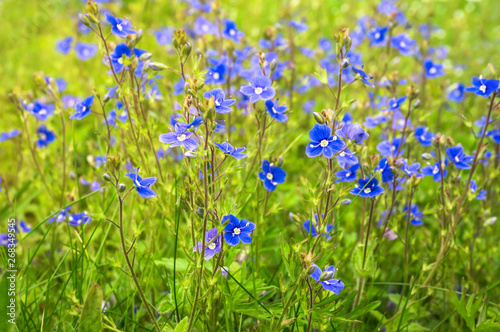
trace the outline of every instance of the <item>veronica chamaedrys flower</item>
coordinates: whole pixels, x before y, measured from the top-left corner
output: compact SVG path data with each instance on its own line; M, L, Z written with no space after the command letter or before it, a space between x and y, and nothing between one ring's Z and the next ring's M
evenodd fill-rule
M387 43L386 35L388 31L388 27L372 27L367 33L368 38L370 41L370 46L385 46Z
M216 35L218 32L218 28L216 24L201 16L198 16L194 22L194 29L195 34L199 35L199 36L208 34L211 35Z
M132 53L129 47L125 43L121 43L115 46L114 52L110 55L111 63L111 65L106 57L104 60L104 62L107 66L112 65L115 72L116 73L118 73L122 71L124 67L123 58L125 55L128 59L132 54ZM112 72L109 73L112 74Z
M472 86L465 88L465 92L471 92L478 96L484 97L488 97L494 92L498 89L500 82L499 80L490 79L490 80L482 78L482 76L478 77L474 75L471 80Z
M132 23L127 20L122 19L115 17L110 14L107 14L106 17L107 21L110 23L111 27L111 32L115 35L121 38L125 38L130 34L134 34L138 33L136 31L132 29Z
M335 131L335 134L340 137L350 141L354 141L355 144L363 144L363 141L369 137L369 134L357 123L348 123L341 126L343 127Z
M332 292L338 296L345 286L343 282L338 279L334 279L333 277L336 271L334 266L330 266L325 268L325 272L331 272L331 276L330 279L320 281L321 275L322 277L323 272L316 264L312 264L315 270L311 273L310 277L321 284L324 289Z
M420 142L422 146L431 146L432 144L432 140L434 136L431 132L429 132L427 128L423 126L420 126L415 129L414 135L416 139Z
M213 97L214 100L215 110L218 113L229 113L232 111L230 107L228 107L234 104L236 100L234 99L225 99L225 94L223 90L219 88L217 88L204 93L203 97L207 99L211 99Z
M311 224L311 220L306 220L303 224L303 226L308 234L310 234L314 237L317 237L318 233L317 235L316 227L318 224L318 215L314 213L315 222ZM330 224L326 226L326 233L323 234L323 237L326 237L326 241L330 240L331 238L330 232L331 230L334 226Z
M230 144L227 142L223 142L225 143L217 144L219 143L214 143L215 146L220 149L223 153L231 156L235 158L236 159L241 159L247 157L248 155L242 152L246 150L247 149L243 147L241 148L235 148Z
M14 129L8 132L2 132L0 135L0 142L3 142L8 140L14 137L19 135L20 133L21 132L17 129Z
M51 143L55 140L56 136L55 136L54 132L50 131L45 125L40 125L37 130L38 139L36 143L39 148L44 147Z
M222 31L222 34L224 38L233 40L235 43L239 43L242 37L243 38L244 37L244 33L238 30L235 22L230 20L225 20L223 21L224 27Z
M272 80L265 76L259 76L252 78L252 79L249 85L243 86L240 88L240 92L245 95L249 97L251 105L259 100L265 100L263 101L271 100L275 95L275 91L272 87Z
M358 158L349 149L345 148L340 151L339 152L336 158L338 163L341 168L345 168L351 165L357 164L358 162Z
M420 163L415 163L411 165L410 166L406 160L404 160L403 164L401 167L401 168L405 174L409 177L413 176L414 174L417 178L421 178L424 176L418 172L418 171L420 167Z
M374 85L369 81L374 78L372 77L374 76L369 76L364 72L363 67L359 68L353 65L351 65L351 68L352 70L355 74L355 78L360 79L364 84L374 88Z
M447 99L456 103L459 103L463 101L465 97L465 85L461 83L457 83L452 85L447 89Z
M227 224L224 229L224 238L227 244L231 246L236 246L240 241L245 244L251 244L251 237L250 235L256 227L254 223L247 220L241 219L241 220L231 214L223 217L221 224L225 224L227 221Z
M335 183L342 182L351 182L357 179L357 172L361 164L357 163L348 168L335 173L335 177L338 178L335 182Z
M217 227L207 231L205 235L205 243L207 244L205 248L205 255L204 259L207 260L211 259L216 253L220 253L221 249L221 237L218 233ZM202 252L203 244L202 242L198 242L198 244L193 248L193 252L197 251L201 253Z
M159 135L159 141L163 143L168 144L172 147L180 146L184 147L187 151L192 151L196 149L198 145L198 140L194 137L192 137L193 133L187 130L188 125L183 123L175 123L175 131L168 133Z
M88 60L92 58L97 54L98 50L98 46L94 44L78 42L75 45L75 49L76 55L78 59L83 61Z
M137 191L140 196L147 199L148 198L156 197L157 195L153 190L149 188L149 187L155 183L157 179L156 177L152 177L143 179L138 175L139 168L137 168L135 172L125 175L128 177L132 180L135 187Z
M286 172L282 168L275 166L268 161L263 159L262 166L262 170L259 174L259 178L263 181L264 186L267 191L271 192L275 190L278 184L284 183L286 176Z
M406 33L402 33L392 37L391 42L391 46L399 51L402 55L409 56L413 55L415 52L414 48L416 45L416 41L411 39L410 38Z
M56 222L60 222L64 221L68 219L68 221L70 216L69 212L71 208L71 206L70 206L66 208L53 215L54 216L47 221L49 223Z
M444 69L444 65L435 63L429 58L428 57L425 61L424 59L423 65L425 69L425 74L427 78L435 78L446 75L445 74Z
M207 68L207 72L205 76L205 84L224 84L226 81L227 61L228 63L227 57L223 57L219 59L210 59L208 60L211 65Z
M287 111L287 107L284 105L278 105L278 101L274 102L271 100L267 100L265 103L266 109L269 115L277 121L283 123L287 121L289 117L284 113Z
M43 121L47 120L50 116L54 115L55 105L51 104L45 104L39 101L34 101L33 103L26 105L23 104L23 107L39 121Z
M19 223L19 228L21 231L26 233L31 231L32 229L31 225L25 222L24 220L20 220Z
M412 204L411 207L410 214L410 218L412 218L410 222L411 225L415 226L419 226L423 225L423 221L421 219L424 214L422 213L424 212L419 211L417 204ZM406 212L405 216L407 219L408 215L408 205L404 205L403 212Z
M70 36L56 42L56 51L64 55L68 54L70 52L72 43L73 42L73 38L74 37Z
M388 182L393 181L394 177L394 175L390 167L389 163L388 158L384 158L379 161L379 165L378 166L375 170L381 172L382 178L382 182Z
M369 178L365 179L359 179L358 181L358 185L349 192L352 194L357 195L361 197L367 197L372 198L384 193L384 189L380 186L378 184L378 180L374 178L371 179Z
M468 169L472 167L469 163L473 162L473 158L474 157L465 155L464 150L462 146L454 146L456 147L451 147L446 149L446 153L450 161L452 161L458 169Z
M174 28L168 27L162 27L154 32L154 36L156 41L160 46L164 46L172 43L172 37L175 30Z
M402 139L403 138L399 137L398 138L394 138L391 142L387 140L382 142L377 145L377 149L382 156L390 156L395 157L399 149L399 155L401 155L404 153L404 149L400 149L400 145L404 144L404 140L402 143Z
M296 29L298 33L303 32L304 32L308 30L308 25L303 22L299 21L295 21L293 20L289 22L289 25Z
M436 182L440 182L441 180L441 164L438 162L434 162L436 163L432 166L430 165L422 168L421 171L423 175L428 176L432 176L434 181ZM448 165L448 161L449 160L445 159L442 171L443 175L443 179L446 178L447 174L447 170L445 169Z
M309 133L309 137L311 142L307 144L306 149L306 155L309 157L316 157L322 154L329 159L333 157L336 152L340 151L345 148L345 144L339 137L335 135L331 135L331 129L328 125L324 124L315 124Z
M89 216L88 216L87 212L84 212L75 214L69 216L68 220L68 224L72 226L79 226L84 224L88 224L93 219Z
M478 192L475 199L478 200L485 200L486 198L487 191L485 190L480 190L479 194ZM471 194L475 194L477 190L477 184L475 180L471 180L470 187L469 186Z
M93 95L84 99L80 102L75 105L75 110L74 114L69 117L72 119L80 120L87 116L91 113L91 107L93 103L94 99L94 95Z
M407 97L405 96L397 98L392 98L387 102L387 106L390 107L384 111L395 111L399 110L402 104L406 101Z

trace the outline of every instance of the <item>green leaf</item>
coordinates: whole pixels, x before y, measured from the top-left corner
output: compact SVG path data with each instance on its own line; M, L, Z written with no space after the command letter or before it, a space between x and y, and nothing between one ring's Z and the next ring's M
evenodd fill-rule
M9 311L8 307L10 300L11 296L8 296L9 281L7 277L9 273L4 273L1 278L0 283L0 294L2 294L0 297L0 308L1 306L0 312L2 316L0 320L0 331L4 331L8 332L12 330L12 327L16 325L11 323L8 321L14 318L8 315ZM19 312L15 312L16 315Z
M500 323L492 321L488 321L480 324L479 324L475 330L475 332L500 332Z
M164 332L184 332L187 330L188 324L188 317L185 317L185 318L181 320L177 326L173 330L172 327L167 324L162 330Z
M165 257L160 260L155 260L156 265L161 265L165 266L166 269L171 270L173 271L174 267L174 258L165 258ZM186 271L189 265L189 262L185 259L177 258L176 263L176 272L179 272Z
M101 308L103 300L103 294L101 286L97 284L92 286L87 295L82 312L80 317L79 328L79 332L89 332L102 331L103 329Z

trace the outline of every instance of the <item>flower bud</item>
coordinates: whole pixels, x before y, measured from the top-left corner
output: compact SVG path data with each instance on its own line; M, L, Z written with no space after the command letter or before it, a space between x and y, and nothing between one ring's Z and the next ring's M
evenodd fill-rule
M315 270L316 268L316 266L312 265L308 270L308 275L312 274Z
M126 185L122 183L119 184L117 189L119 193L121 193L125 191L126 189Z
M152 53L147 52L147 53L142 54L139 58L140 61L144 61L148 60L152 57Z
M319 280L320 282L323 281L329 280L333 278L334 274L334 272L330 271L324 271L321 275Z
M315 119L318 124L323 124L325 123L325 119L322 116L322 115L316 112L313 112L313 115Z
M428 153L424 153L420 156L425 160L429 160L433 159L433 156Z
M192 48L191 43L188 42L184 44L181 51L181 56L186 58L190 55Z
M103 179L108 182L111 181L111 177L108 173L104 173L103 175Z
M350 64L348 59L346 58L344 58L341 63L341 67L344 69L348 67L349 67Z

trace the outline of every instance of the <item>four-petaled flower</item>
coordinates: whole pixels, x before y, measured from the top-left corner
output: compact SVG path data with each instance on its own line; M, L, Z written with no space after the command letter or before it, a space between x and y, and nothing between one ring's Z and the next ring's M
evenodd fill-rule
M336 183L341 182L351 182L357 179L357 173L356 173L360 166L360 165L361 164L357 163L348 168L335 173L335 175L338 179L334 182Z
M367 197L372 198L384 193L384 189L380 186L378 184L378 180L374 178L371 179L369 178L365 179L359 179L358 181L358 185L349 192L352 194L357 195L361 197Z
M156 197L157 195L153 190L149 188L149 187L155 183L157 179L156 177L152 177L143 179L138 175L139 168L137 168L135 172L135 173L126 174L126 176L130 178L132 180L135 187L139 195L144 198L149 198Z
M446 168L448 164L448 160L446 159L445 158L443 167L441 169L441 163L437 162L432 166L430 165L422 168L421 171L425 176L432 176L435 182L437 182L441 181L441 171L443 175L443 179L446 178L447 174L447 170L444 168Z
M456 147L451 147L447 149L446 148L446 153L450 161L452 161L458 169L468 169L472 167L468 164L473 161L473 157L465 155L463 147L459 146L454 146Z
M75 45L75 49L76 55L78 59L84 61L89 59L93 57L97 54L98 50L98 46L94 44L88 43L77 42Z
M287 112L287 107L284 105L279 105L271 100L267 100L265 103L266 109L270 116L276 120L277 121L283 123L287 121L288 119L287 115L285 115L286 110Z
M224 238L227 244L231 246L236 246L240 241L245 244L251 244L251 239L250 235L256 227L255 223L243 219L239 219L233 215L224 216L221 223L224 224L227 220L228 222L224 229Z
M353 65L351 65L351 68L355 74L357 79L360 79L364 84L374 88L374 85L369 81L374 78L372 77L374 76L368 76L364 71L362 66L361 69Z
M42 125L38 127L37 132L38 137L37 144L38 147L44 147L51 143L55 140L56 136L55 136L54 132L50 131L45 125Z
M218 143L214 143L215 146L221 150L225 154L229 155L235 158L236 159L241 159L247 157L248 155L242 152L246 150L247 149L243 147L241 148L235 148L230 144L227 142L225 142L220 144Z
M318 226L318 215L314 213L315 222L311 224L311 220L306 220L303 224L303 226L308 234L310 234L315 237L318 235L316 229L317 224ZM329 223L326 227L326 232L322 234L326 239L326 241L330 240L331 238L330 232L333 227L334 229L334 226L330 224Z
M215 107L215 111L218 113L229 113L232 111L230 107L228 107L234 104L236 100L234 99L225 99L225 94L223 90L219 88L217 88L210 91L204 93L203 97L207 99L211 99L213 97Z
M343 282L338 279L334 279L333 277L336 271L334 266L330 266L325 268L325 272L329 272L329 280L322 280L320 279L323 273L321 269L315 264L312 264L315 270L311 273L310 277L320 284L324 289L333 292L338 296L345 286Z
M168 144L172 147L181 146L188 150L188 151L192 151L196 149L198 145L198 140L194 137L192 137L193 133L187 130L188 125L184 123L175 123L175 131L168 133L159 135L159 141L163 143Z
M259 178L263 181L265 189L270 192L274 191L277 185L284 183L286 176L286 172L282 168L275 166L268 161L263 159L262 166L262 172L259 172Z
M138 33L136 31L132 29L132 23L127 20L121 19L113 16L107 13L106 17L107 21L111 24L111 32L115 35L121 38L125 38L130 34L134 34Z
M87 116L91 113L91 107L93 103L94 99L94 95L92 95L79 102L75 105L75 110L74 114L69 117L72 119L80 120Z
M205 243L206 245L204 253L205 255L204 260L208 260L213 257L216 253L219 254L221 250L221 237L218 233L217 227L207 231L205 235ZM202 252L203 244L202 242L198 242L198 244L193 248L193 252L197 251L201 253Z
M54 114L55 106L52 104L43 104L42 102L38 101L34 101L33 103L26 105L23 104L23 107L38 120L41 121L45 121L51 116Z
M223 37L229 39L233 40L234 42L239 43L242 37L243 38L244 37L244 33L238 30L234 21L228 20L224 20L224 28L222 32Z
M240 88L240 92L249 98L251 105L259 100L267 101L272 99L275 95L275 91L272 87L272 80L265 76L258 76L251 79L250 85L243 86Z
M62 54L65 55L69 53L71 49L71 45L73 41L73 38L74 37L70 36L56 42L56 51L57 51Z
M423 64L425 69L425 73L427 78L435 78L446 75L445 74L444 70L444 66L443 64L439 64L433 63L433 61L429 58L425 60Z
M418 126L415 130L414 134L416 139L420 142L422 146L428 146L432 145L432 140L434 136L431 132L429 132L427 128L423 126Z
M467 92L471 92L477 95L477 96L488 97L499 88L500 81L492 79L488 80L481 77L474 76L471 80L473 86L465 88L466 93Z
M328 125L324 124L315 124L309 133L309 137L311 142L307 144L306 149L306 155L309 157L316 157L322 154L329 159L333 157L336 152L340 151L345 148L345 144L339 137L335 135L331 135L331 129Z
M402 33L395 36L391 39L391 46L399 51L402 55L409 56L414 54L415 52L414 48L416 44L416 40L412 40L406 33Z
M335 131L335 134L338 136L351 141L354 140L355 145L356 144L363 144L363 141L369 137L369 134L357 123L351 124L353 123L348 123L342 126L342 128Z

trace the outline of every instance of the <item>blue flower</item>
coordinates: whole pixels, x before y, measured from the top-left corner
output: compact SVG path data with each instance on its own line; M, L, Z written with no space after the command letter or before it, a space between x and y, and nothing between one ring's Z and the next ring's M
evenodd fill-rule
M211 59L209 59L209 61L213 66L207 68L207 70L205 82L207 84L223 84L227 81L225 76L226 70L227 58L225 57L221 57L223 58L217 60Z
M43 121L47 120L50 116L54 115L55 106L51 104L43 104L42 102L38 101L34 101L33 103L26 105L23 104L23 107L39 121Z
M388 158L384 158L379 161L379 165L378 166L375 170L381 172L382 176L382 181L384 182L388 182L393 181L394 177L394 175L390 167L389 163Z
M422 168L421 171L425 176L432 176L434 181L436 182L440 182L441 180L441 165L439 162L435 162L434 166L427 166ZM446 158L444 161L444 166L442 170L443 172L443 179L446 178L447 174L447 170L444 168L446 168L448 164L448 160Z
M401 105L402 104L406 101L407 97L405 96L397 98L392 98L387 102L387 106L390 108L385 110L392 111L396 111L400 109Z
M278 101L276 99L276 103L271 100L267 100L265 103L266 109L267 110L269 115L277 121L283 123L287 121L289 117L284 113L287 111L287 107L284 105L277 105Z
M322 37L319 42L319 46L322 50L326 52L327 51L331 50L332 46L332 42L327 38L326 37Z
M446 149L446 153L450 161L452 161L458 169L468 169L472 166L468 164L473 161L473 156L466 156L464 152L464 150L462 146L454 146L456 147L451 147Z
M68 224L72 226L79 226L85 224L89 224L92 219L92 218L88 216L87 212L82 212L84 213L74 214L69 216L68 220Z
M345 168L349 166L349 165L353 165L358 163L358 159L349 149L345 148L338 153L337 157L337 161L340 167Z
M353 65L351 65L351 68L356 75L356 78L361 80L364 84L374 88L374 86L369 80L373 79L373 77L372 76L368 76L363 70L363 67L360 69Z
M111 65L112 65L115 72L115 73L119 73L120 72L124 69L123 56L127 57L128 59L132 54L132 53L129 47L125 43L121 43L115 46L114 52L110 55L111 61ZM109 59L108 61L107 56L104 61L106 65L110 66ZM112 74L111 70L109 74Z
M208 34L211 35L216 35L218 32L218 26L207 19L201 16L198 16L194 22L194 33L200 36Z
M445 74L444 69L444 65L442 64L435 64L431 59L427 58L423 63L425 69L425 73L427 78L435 78L446 75Z
M334 266L330 266L325 268L325 272L331 272L331 279L320 281L320 279L323 273L321 269L317 265L313 264L311 265L316 269L311 273L310 277L320 284L324 289L332 292L338 296L345 286L343 282L338 279L334 279L333 277L336 271Z
M349 123L343 125L343 127L335 131L335 134L340 137L341 137L350 141L354 140L355 145L356 144L363 144L363 141L369 137L369 134L357 123L353 124Z
M228 107L234 104L236 100L234 99L225 99L225 94L223 90L219 88L217 88L205 93L204 93L203 97L207 99L211 99L213 97L214 101L215 109L217 113L229 113L232 111L230 107Z
M90 59L95 56L98 51L98 46L94 44L78 42L75 45L75 50L77 58L84 61Z
M485 190L480 190L476 197L476 200L484 200L486 199L487 191ZM477 190L477 184L475 180L471 180L470 186L470 190L471 194L475 194Z
M307 24L304 23L299 21L293 21L293 20L289 22L289 25L296 29L298 33L303 32L308 30L308 28Z
M415 163L411 165L410 166L406 160L405 159L403 165L401 168L405 174L409 177L413 176L414 175L418 178L422 178L423 176L422 174L418 173L418 171L420 167L420 163Z
M418 126L415 130L414 134L416 139L420 142L422 146L428 146L432 145L432 140L434 136L431 132L429 132L427 128L423 126Z
M340 171L335 173L335 175L338 179L334 182L336 183L341 182L351 182L357 179L357 175L356 173L360 166L358 162L347 169L344 169Z
M391 39L391 46L399 51L402 55L409 56L414 54L415 52L414 48L416 44L416 41L411 39L410 38L406 33L402 33L395 36Z
M238 218L233 215L228 215L224 216L221 223L224 224L227 220L228 222L224 229L224 238L227 244L231 246L236 246L240 241L245 244L251 244L251 239L250 235L256 227L255 223L243 219L239 220Z
M322 154L329 159L333 157L336 152L340 151L345 147L345 143L337 136L331 134L331 129L328 125L324 124L320 125L316 123L309 133L309 137L311 142L307 144L306 149L306 155L309 157L316 157Z
M235 158L236 159L241 159L247 157L248 155L242 152L246 150L246 148L233 148L233 146L227 142L223 142L225 143L217 144L219 143L214 143L215 146L221 150L225 154L229 155Z
M113 16L107 13L106 17L107 21L111 24L111 32L115 35L121 38L125 38L130 34L134 34L138 33L136 31L132 29L132 23L127 20L121 19Z
M262 165L262 172L259 172L259 178L263 181L265 189L270 192L274 191L277 185L284 183L286 176L286 172L282 168L275 166L271 165L268 160L263 160Z
M410 218L412 218L410 222L411 225L415 226L419 226L423 225L423 221L421 219L422 215L423 217L423 212L419 211L417 204L412 204L411 207L410 214ZM408 218L408 205L404 205L403 212L406 212L405 217Z
M404 149L400 149L400 145L404 144L404 140L402 143L402 139L403 138L399 137L393 139L392 142L387 140L382 142L377 145L377 149L383 157L384 156L388 156L397 157L396 154L400 155L404 153ZM398 152L399 149L399 154Z
M217 227L207 231L205 235L205 243L207 244L205 250L205 255L204 259L207 260L211 259L217 252L218 255L221 251L221 237L218 233ZM201 253L202 252L203 242L198 242L197 246L193 247L193 252L197 251Z
M172 39L173 33L175 29L170 27L162 27L154 32L154 36L156 41L160 46L164 46L172 43Z
M31 225L22 220L20 220L19 223L19 227L21 231L26 233L31 231L32 229ZM18 231L17 229L16 231Z
M374 178L371 179L369 178L365 179L359 179L358 181L358 185L357 185L349 192L352 194L357 195L361 197L367 197L372 198L384 193L384 189L380 186L378 184L378 180Z
M313 223L312 224L310 220L306 220L303 224L303 226L308 234L310 234L315 237L317 237L317 233L316 228L318 224L318 215L314 213L315 222ZM326 226L326 233L323 234L323 237L326 237L326 241L330 240L331 238L330 232L331 230L334 226L330 224Z
M21 132L17 129L14 129L9 132L2 132L0 135L0 142L3 142L8 140L14 137L19 135L20 133Z
M461 83L457 83L450 86L447 90L447 99L456 103L459 103L463 101L465 97L465 85Z
M275 91L272 87L272 80L265 76L259 76L252 79L249 85L243 86L240 88L240 92L250 98L251 105L259 100L265 100L263 101L271 100L275 95Z
M244 37L244 33L238 30L234 21L228 20L224 20L224 29L222 30L222 34L224 38L233 40L234 42L239 43L242 37L243 38Z
M386 35L388 31L388 27L374 27L369 30L367 34L368 38L370 41L370 46L385 46L387 43Z
M153 190L149 188L149 187L155 183L157 179L156 177L152 177L143 179L138 175L139 168L138 167L134 173L126 174L127 177L131 178L136 189L139 195L143 198L149 198L156 197L157 195Z
M159 141L163 143L168 144L172 147L181 146L188 150L188 151L192 151L196 149L198 145L198 140L194 137L190 137L194 134L187 130L188 125L183 123L175 123L175 131L165 134L161 134L159 137Z
M91 107L93 103L94 99L94 95L93 95L86 98L80 102L75 105L75 110L74 114L69 117L72 119L80 120L87 116L91 113Z
M69 53L71 49L71 46L73 41L73 37L71 36L70 36L56 42L56 51L60 53L65 55Z
M494 92L498 89L500 81L492 79L488 80L489 79L484 79L481 77L474 76L471 81L473 86L465 88L466 93L467 92L471 92L477 95L477 96L488 97Z
M54 133L51 131L47 129L45 125L40 125L37 130L38 139L37 142L37 146L41 148L46 146L54 141L56 137Z

